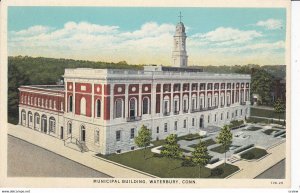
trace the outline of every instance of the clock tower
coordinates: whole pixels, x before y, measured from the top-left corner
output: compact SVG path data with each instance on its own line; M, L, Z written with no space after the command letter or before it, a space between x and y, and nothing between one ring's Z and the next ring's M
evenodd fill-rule
M178 67L187 67L188 59L187 53L186 50L186 38L185 27L181 20L182 16L180 11L179 19L180 17L180 22L177 24L175 33L174 38L174 46L172 56L173 62L173 66Z

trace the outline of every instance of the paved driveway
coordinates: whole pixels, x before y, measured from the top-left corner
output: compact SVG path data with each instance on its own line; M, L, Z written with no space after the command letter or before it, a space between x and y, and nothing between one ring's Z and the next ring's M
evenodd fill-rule
M8 156L8 167L7 175L10 177L89 177L93 178L110 177L103 173L97 171L61 156L49 151L24 141L9 135L8 136L8 150L7 148Z

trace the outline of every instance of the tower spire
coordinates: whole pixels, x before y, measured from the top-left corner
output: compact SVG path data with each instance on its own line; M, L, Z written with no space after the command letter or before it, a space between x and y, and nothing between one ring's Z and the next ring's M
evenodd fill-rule
M183 16L181 14L181 10L180 13L178 17L180 18L180 22L182 22L182 18Z

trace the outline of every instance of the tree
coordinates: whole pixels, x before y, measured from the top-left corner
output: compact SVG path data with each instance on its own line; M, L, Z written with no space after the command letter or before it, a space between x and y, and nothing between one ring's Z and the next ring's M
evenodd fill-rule
M216 137L218 145L219 144L221 144L224 149L225 153L225 159L224 166L226 162L226 152L229 150L227 149L232 142L232 134L230 129L228 125L224 125L221 130L218 136Z
M144 158L145 160L146 151L146 147L150 145L151 139L151 133L150 129L149 129L144 125L143 124L138 133L138 135L134 140L137 146L139 147L143 147L144 149Z
M271 93L273 92L274 79L273 76L266 71L261 69L257 69L253 70L251 78L251 93L258 93L261 98L262 105L263 104L272 104L272 97Z
M279 98L279 99L276 100L274 104L274 110L276 114L277 112L279 120L280 123L280 114L285 112L285 104L283 100Z
M161 151L161 155L162 155L170 160L170 163L168 164L169 168L168 169L168 173L170 174L170 164L172 159L180 158L182 155L182 150L180 148L179 144L177 144L177 135L175 134L171 134L165 139L166 143L163 147Z
M200 141L201 142L197 145L192 153L192 157L191 158L194 163L199 166L199 179L201 176L201 167L203 167L207 164L208 164L211 158L211 157L208 152L206 144L204 142Z

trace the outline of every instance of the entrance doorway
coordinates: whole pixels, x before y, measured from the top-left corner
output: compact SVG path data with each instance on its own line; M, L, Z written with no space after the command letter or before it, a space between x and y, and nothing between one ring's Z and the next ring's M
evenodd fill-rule
M203 114L200 118L199 125L200 128L204 128L204 119Z

